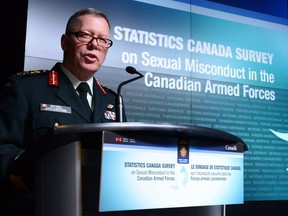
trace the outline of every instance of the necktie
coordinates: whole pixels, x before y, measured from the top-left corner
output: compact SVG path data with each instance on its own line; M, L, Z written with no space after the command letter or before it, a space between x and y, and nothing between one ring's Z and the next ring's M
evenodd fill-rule
M88 84L86 82L82 82L78 85L77 90L79 94L79 96L89 116L90 117L91 117L92 111L87 99L87 93L91 91L90 90Z

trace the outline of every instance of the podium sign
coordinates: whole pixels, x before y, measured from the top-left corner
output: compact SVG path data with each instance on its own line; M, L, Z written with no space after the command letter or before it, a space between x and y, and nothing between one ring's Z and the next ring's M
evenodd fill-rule
M245 144L240 138L225 132L209 128L163 124L126 123L110 123L75 125L57 125L54 129L55 135L47 147L48 151L44 153L35 165L35 215L48 216L87 216L109 215L115 216L153 215L157 216L178 215L194 215L196 211L198 216L214 216L223 215L222 207L226 204L243 204L243 152L247 149Z
M227 144L214 140L205 140L186 137L173 137L157 135L139 135L123 133L108 132L106 131L103 135L100 183L99 212L149 209L199 206L233 204L242 204L244 195L243 184L243 151L242 147L234 143Z

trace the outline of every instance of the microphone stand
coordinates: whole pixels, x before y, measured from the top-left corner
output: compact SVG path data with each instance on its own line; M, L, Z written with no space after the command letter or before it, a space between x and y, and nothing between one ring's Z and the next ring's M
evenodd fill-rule
M133 72L130 71L127 66L126 70L128 73L134 73L138 74L138 76L131 79L125 81L121 83L120 84L117 89L117 95L116 102L117 106L116 121L119 122L123 122L124 108L123 102L123 98L121 92L121 87L129 83L139 79L143 77L143 75L130 66L128 67L134 69Z

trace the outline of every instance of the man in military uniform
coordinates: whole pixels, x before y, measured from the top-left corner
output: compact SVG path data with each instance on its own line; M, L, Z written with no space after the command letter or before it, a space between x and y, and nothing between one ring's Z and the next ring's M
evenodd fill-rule
M58 63L49 71L28 71L10 77L3 87L0 96L0 189L0 195L4 191L27 191L27 181L25 170L19 169L19 160L21 160L36 149L41 151L43 144L52 137L54 124L62 125L112 122L116 121L116 112L115 107L116 93L102 85L93 77L102 65L109 49L113 45L110 39L110 25L106 16L102 12L89 8L76 12L68 21L65 33L61 38L61 46L64 53L63 58L63 63ZM86 83L86 102L91 110L87 109L79 96L82 90L78 90L79 83Z

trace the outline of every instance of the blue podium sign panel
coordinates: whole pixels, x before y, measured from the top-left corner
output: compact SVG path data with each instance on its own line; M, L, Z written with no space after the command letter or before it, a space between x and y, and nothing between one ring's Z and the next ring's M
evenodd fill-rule
M244 200L243 163L243 146L233 143L210 140L194 139L183 137L176 137L164 135L129 135L121 133L109 132L105 132L103 137L102 150L99 204L99 212L133 210L186 207L219 205L232 204L242 204Z

